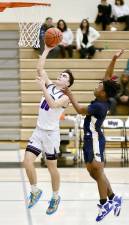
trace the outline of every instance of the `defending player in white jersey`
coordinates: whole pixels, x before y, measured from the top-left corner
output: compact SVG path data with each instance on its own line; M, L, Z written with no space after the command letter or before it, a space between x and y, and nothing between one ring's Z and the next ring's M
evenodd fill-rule
M53 213L57 210L60 200L59 192L60 182L60 177L59 172L57 168L57 160L59 151L60 141L59 121L62 113L69 103L69 98L62 91L63 88L67 86L69 87L74 83L74 78L70 70L66 70L62 72L54 83L49 79L47 74L44 68L46 58L51 48L45 46L45 50L39 60L37 67L37 74L38 72L37 80L43 92L44 97L42 97L39 109L39 113L36 127L32 135L29 140L25 153L24 164L26 171L31 187L31 191L29 199L28 208L33 207L39 199L43 191L37 187L37 179L36 170L34 166L34 163L36 159L41 152L45 153L46 157L46 163L51 177L51 181L53 193L50 203L46 212L49 215Z

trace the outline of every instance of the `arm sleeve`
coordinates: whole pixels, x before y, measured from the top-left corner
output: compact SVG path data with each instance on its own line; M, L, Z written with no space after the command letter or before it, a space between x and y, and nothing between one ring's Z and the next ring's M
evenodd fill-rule
M88 114L93 115L100 114L102 109L102 107L97 103L93 103L95 104L90 104L88 107Z

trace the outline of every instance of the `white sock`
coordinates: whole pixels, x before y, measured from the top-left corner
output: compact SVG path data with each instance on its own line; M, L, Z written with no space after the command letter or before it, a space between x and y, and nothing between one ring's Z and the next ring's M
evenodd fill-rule
M58 195L59 197L58 193L60 192L57 191L55 192L53 192L53 197L54 199L58 199Z
M38 191L39 189L37 186L37 184L33 184L32 186L31 184L31 189L32 193L34 193Z

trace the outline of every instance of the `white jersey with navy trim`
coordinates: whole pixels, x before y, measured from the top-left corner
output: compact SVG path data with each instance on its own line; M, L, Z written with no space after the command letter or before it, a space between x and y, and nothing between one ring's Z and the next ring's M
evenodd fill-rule
M55 108L51 108L49 107L47 102L43 96L40 103L39 112L39 113L37 121L37 126L42 129L47 130L58 130L59 128L59 123L60 117L64 110L64 108L63 107ZM60 97L64 95L64 93L60 90L58 90L54 84L49 84L47 88L49 93L55 101L56 100L60 98Z

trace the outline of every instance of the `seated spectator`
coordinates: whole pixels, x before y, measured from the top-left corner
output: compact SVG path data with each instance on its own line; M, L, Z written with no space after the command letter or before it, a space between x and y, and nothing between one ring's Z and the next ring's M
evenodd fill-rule
M44 38L46 30L50 28L50 27L54 27L53 23L53 19L51 17L47 17L45 21L42 25L40 29L39 39L40 41L40 54L41 56L44 50Z
M60 52L63 59L64 58L66 57L66 50L68 53L68 55L71 59L73 56L73 45L72 47L73 39L73 34L70 28L68 28L66 22L62 19L60 19L57 23L57 27L63 34L63 38L62 42L57 46L60 48Z
M124 0L115 0L115 3L112 7L112 14L115 20L115 21L120 22L125 22L126 25L124 30L127 31L129 30L129 8L124 2Z
M97 17L95 21L96 24L102 24L102 30L106 30L107 25L111 25L110 24L112 21L111 15L112 11L112 7L111 4L108 4L107 0L101 0L101 2L98 6L98 13ZM112 31L112 26L111 29Z
M91 28L87 19L83 19L81 23L80 24L80 28L77 29L76 34L76 47L80 54L80 58L87 58L91 59L94 55L96 51L96 49L93 44L93 42L97 40L100 36L99 32L97 31L92 27Z
M111 104L111 108L110 112L113 116L114 114L115 116L116 112L117 105L128 105L129 107L129 68L127 71L126 69L122 75L121 74L120 81L120 91L118 95L114 98L110 98Z

